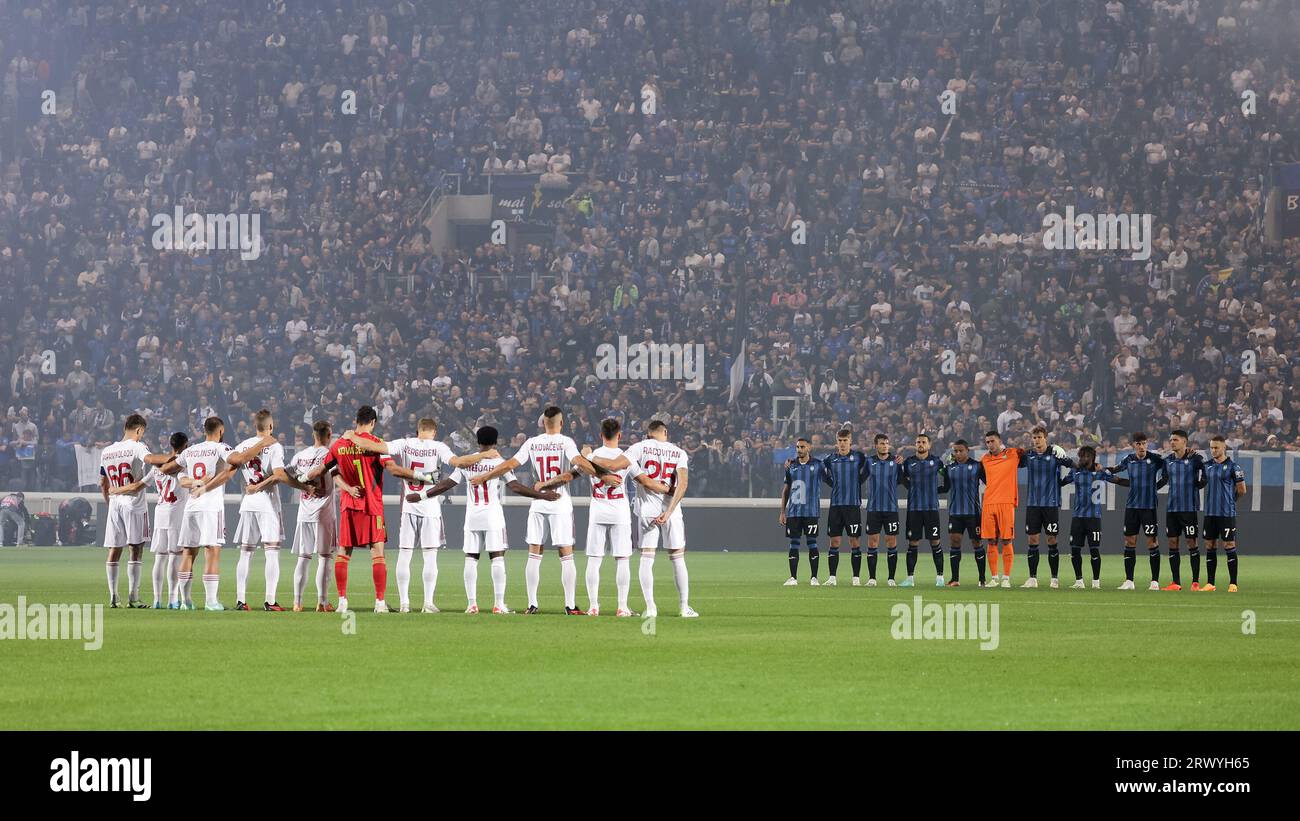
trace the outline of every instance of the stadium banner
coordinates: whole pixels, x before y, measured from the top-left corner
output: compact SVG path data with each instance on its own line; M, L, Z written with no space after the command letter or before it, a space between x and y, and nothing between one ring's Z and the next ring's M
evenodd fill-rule
M498 174L491 177L492 218L516 224L553 225L562 209L573 193L573 186L567 176L551 174ZM544 185L542 177L547 177Z
M1278 226L1281 238L1291 238L1300 237L1300 163L1279 164L1274 167L1274 182L1279 191L1278 210Z

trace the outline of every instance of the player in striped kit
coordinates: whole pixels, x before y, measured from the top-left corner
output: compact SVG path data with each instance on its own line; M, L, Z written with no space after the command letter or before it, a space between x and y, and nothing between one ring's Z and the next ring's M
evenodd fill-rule
M183 513L179 541L183 554L178 572L178 582L181 588L181 609L195 610L191 594L193 563L200 548L204 548L205 562L203 577L206 610L221 611L226 609L218 600L219 585L220 551L225 541L224 508L224 485L237 470L276 440L269 434L260 438L249 448L238 451L221 441L224 434L224 421L212 415L204 423L205 441L190 445L175 459L181 468L181 482L190 492Z
M527 614L540 613L537 599L544 545L548 538L557 551L561 566L561 579L565 611L569 615L584 615L585 611L576 607L576 586L577 574L573 556L574 524L572 500L566 484L561 483L556 486L557 499L553 500L534 500L530 505L526 535L529 551L525 572L525 581L528 600ZM490 471L473 476L471 483L482 484L525 465L530 465L535 477L534 489L564 474L571 474L570 466L581 463L590 471L592 467L581 454L573 439L562 433L564 418L560 408L552 405L546 408L540 421L544 432L525 441L513 457L501 463Z
M284 538L281 499L273 485L287 480L283 445L273 440L240 468L245 484L245 492L240 503L235 539L240 548L236 571L237 602L234 610L247 612L247 582L255 549L259 544L263 547L265 595L262 610L280 612L284 610L277 602L277 591L280 574L279 550ZM251 448L264 438L273 434L274 422L271 412L265 408L255 412L254 423L257 435L241 442L236 447L237 451Z
M867 476L866 453L851 448L852 430L845 428L837 432L835 452L822 459L824 480L830 487L830 502L827 533L829 538L828 564L829 574L825 583L834 587L837 583L839 551L844 532L847 531L851 550L852 586L860 586L861 564L862 558L860 540L861 529L862 485Z
M900 480L901 468L890 451L889 436L879 432L874 438L875 453L868 456L866 461L867 479L867 504L866 527L868 542L867 560L869 577L866 586L876 587L877 554L882 530L884 531L887 551L888 586L894 587L897 558L897 536L899 528L897 489Z
M464 582L467 601L466 614L478 614L477 597L478 563L482 553L486 552L490 558L495 614L512 614L505 602L506 577L505 552L508 546L504 513L501 500L504 488L531 499L555 502L559 497L558 491L537 491L518 481L512 470L497 471L507 461L491 454L496 452L498 433L495 427L485 426L478 429L476 436L482 458L454 470L450 476L421 492L412 492L404 495L404 501L411 503L433 498L445 493L463 482L465 486L465 517L462 549L465 555ZM496 474L482 482L473 482L472 478Z
M1230 577L1228 592L1237 593L1238 566L1236 535L1237 500L1247 492L1243 468L1227 455L1225 437L1216 434L1211 441L1211 459L1205 463L1206 487L1206 513L1204 522L1206 549L1206 584L1200 588L1200 592L1214 592L1217 566L1217 546L1222 541Z
M1160 590L1159 578L1160 560L1157 536L1157 490L1162 486L1163 460L1158 454L1148 451L1146 433L1136 432L1132 437L1135 452L1125 456L1118 465L1109 468L1111 473L1126 472L1130 482L1125 509L1124 536L1124 554L1126 579L1119 590L1135 590L1133 577L1136 561L1136 542L1139 531L1146 536L1151 573L1150 590Z
M332 430L329 421L319 420L312 425L314 444L295 453L288 466L289 479L287 483L300 492L293 548L295 559L293 612L302 612L307 575L313 556L318 557L315 578L318 602L315 612L335 612L328 598L329 579L337 542L335 483L334 476L324 475L309 483L299 481L296 477L309 473L326 462L332 437Z
M1064 477L1059 480L1060 486L1071 485L1073 490L1072 520L1070 534L1071 560L1076 579L1071 589L1084 589L1082 558L1082 547L1089 546L1092 575L1092 589L1100 589L1101 555L1100 551L1102 506L1105 500L1105 484L1110 483L1123 486L1129 483L1127 479L1118 478L1096 464L1096 450L1086 445L1078 449L1076 466Z
M1027 552L1029 575L1022 588L1038 588L1037 574L1040 558L1039 544L1041 533L1046 532L1050 575L1049 588L1059 589L1059 552L1058 548L1061 468L1072 469L1074 464L1059 445L1048 445L1046 428L1037 425L1031 432L1032 447L1024 453L1024 461L1027 469L1028 495L1026 514Z
M180 468L173 459L188 447L188 435L177 431L170 438L169 444L173 461L161 466L153 467L145 478L159 495L154 511L151 551L154 555L152 574L155 610L162 607L162 591L164 582L168 587L167 609L180 610L180 591L177 576L181 553L179 538L182 514L189 494L187 489L181 486L177 477Z
M914 573L918 557L918 543L922 537L929 541L936 573L936 587L945 587L939 516L939 495L947 491L948 485L945 465L939 457L931 453L930 437L923 432L915 437L914 454L904 460L900 454L895 460L901 465L900 480L908 490L908 506L906 524L906 536L908 543L906 562L907 575L900 586L911 587L915 586Z
M152 454L142 440L148 424L142 415L134 413L124 419L122 440L103 449L100 460L100 480L101 492L108 509L104 546L108 549L106 569L111 609L120 607L117 585L121 555L124 549L129 549L128 572L128 608L148 608L139 598L144 542L149 536L148 511L144 478L150 466L164 465L174 457L162 454Z
M817 544L820 510L820 486L823 479L823 463L810 455L811 441L805 437L800 437L796 443L796 459L786 467L784 478L779 519L789 541L789 564L790 576L784 586L797 586L797 569L799 561L799 541L802 535L807 547L810 569L810 586L819 586L818 571L819 555Z
M968 534L976 561L980 587L985 586L986 556L980 536L980 485L984 477L982 464L970 458L969 446L965 439L958 439L952 444L953 460L946 467L949 499L948 510L948 529L950 540L950 574L949 587L959 587L961 551L963 533Z
M628 606L628 594L630 586L630 558L632 553L631 514L628 495L631 482L635 481L652 492L664 494L669 492L668 486L645 475L638 465L630 461L622 471L600 471L590 479L591 501L585 551L587 558L585 578L589 602L588 616L599 616L600 569L607 550L615 557L616 565L617 617L637 616ZM622 427L617 419L607 418L601 422L602 446L595 450L584 448L584 457L614 460L624 454L618 446Z
M434 601L438 572L436 551L445 545L445 533L441 508L441 499L421 497L415 502L406 501L406 497L424 490L427 483L404 479L397 570L399 612L410 612L410 569L417 540L422 550L423 613L439 613ZM498 458L500 454L493 450L458 457L443 443L437 440L437 422L431 418L421 418L417 424L417 436L385 442L359 439L354 443L367 452L387 455L414 473L437 475L443 466L468 467L486 458Z
M1166 518L1166 537L1168 541L1168 556L1172 582L1162 589L1170 591L1181 591L1180 552L1180 538L1186 541L1192 573L1191 590L1199 590L1200 556L1197 543L1200 498L1199 489L1206 485L1203 456L1187 448L1187 431L1179 429L1171 432L1169 439L1170 451L1164 458L1162 481L1166 482L1169 488Z

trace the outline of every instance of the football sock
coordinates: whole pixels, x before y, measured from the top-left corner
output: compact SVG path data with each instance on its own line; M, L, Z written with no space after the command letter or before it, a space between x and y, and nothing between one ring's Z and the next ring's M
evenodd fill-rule
M996 544L990 542L987 546L986 552L989 569L995 579L999 573L999 554Z
M1188 548L1188 552L1192 573L1192 580L1194 584L1199 582L1201 567L1201 555L1198 544L1191 544Z
M463 574L464 586L467 602L467 606L472 606L477 604L477 593L478 561L476 557L467 555L465 559Z
M586 563L585 574L585 581L590 609L598 609L600 574L600 569L603 557L589 556Z
M178 585L182 603L187 604L193 603L191 594L193 575L192 571L186 571L182 572L178 571Z
M504 556L491 559L490 571L494 596L494 607L506 610L505 599L507 576L505 557Z
M215 574L203 574L202 579L205 592L205 604L216 604L218 600L219 582L219 575Z
M264 549L264 559L265 563L264 576L267 603L277 603L278 585L281 570L279 557L280 549L276 547L268 547Z
M115 601L118 599L117 592L117 582L119 574L119 562L115 561L107 561L105 566L107 578L108 588L110 595L110 601Z
M530 552L526 563L525 577L528 606L537 607L537 599L540 582L540 571L542 554Z
M376 594L376 601L380 601L384 599L386 594L387 574L386 557L382 555L372 560L372 577Z
M1225 557L1229 572L1229 580L1231 584L1236 584L1238 567L1237 554L1235 547L1225 548Z
M628 603L628 597L630 586L630 558L616 558L616 574L617 608L624 610L629 610Z
M797 546L792 545L789 549L788 556L789 572L791 578L797 578L797 570L799 562L799 552Z
M1083 574L1082 551L1081 547L1071 546L1071 563L1076 579L1083 579Z
M839 552L838 548L831 547L828 552L828 575L834 577L837 575L839 562Z
M398 552L398 560L396 566L396 578L399 595L399 607L409 607L410 568L414 553L414 549L400 548Z
M345 552L340 552L335 559L334 567L336 587L340 598L347 598L348 572L351 556Z
M160 602L168 601L163 593L166 586L168 565L170 561L170 554L160 554L154 554L154 559L151 570L151 577L154 600Z
M1014 546L1010 543L1004 543L1001 549L1001 554L1003 570L1003 576L1010 577L1014 558Z
M868 573L870 578L875 579L877 572L878 548L874 547L868 547L867 552Z
M570 555L560 557L561 571L561 578L565 607L571 609L576 608L576 594L577 572L574 557Z
M810 567L810 573L812 578L817 578L819 565L820 554L815 542L811 542L808 546L808 555Z
M932 558L937 575L943 575L944 565L943 554L943 550L940 544L932 542L931 547Z
M954 548L949 548L950 581L959 582L961 558L962 555L960 547Z
M906 574L909 578L913 577L918 556L918 550L917 546L910 543L906 550L906 554L905 558L906 564Z
M1205 561L1206 579L1208 584L1213 585L1215 581L1218 561L1217 548L1207 548Z
M1173 583L1181 586L1181 581L1180 554L1178 548L1172 547L1169 550L1169 564L1172 581Z
M328 589L329 575L331 563L331 556L327 554L320 554L318 560L316 574L316 587L318 599L318 604L325 604L328 600Z
M1040 551L1038 546L1034 545L1030 545L1027 552L1029 573L1030 578L1036 578L1040 559Z
M1136 560L1136 547L1125 547L1123 552L1124 560L1124 566L1126 578L1129 582L1133 580Z
M887 548L887 562L888 578L893 579L895 576L897 564L897 550L896 546L891 548Z
M247 602L247 581L250 570L254 547L250 545L243 545L240 550L238 556L236 572L237 602Z
M1048 559L1051 578L1055 579L1059 577L1060 554L1057 544L1048 544Z
M1153 581L1158 581L1159 577L1159 572L1161 564L1161 559L1158 548L1150 548L1148 554L1149 561L1151 572L1151 577Z
M654 556L643 554L640 559L639 568L639 580L647 610L657 610L654 599L654 578L653 574Z
M683 552L669 557L673 570L674 578L679 596L679 602L680 608L684 609L688 606L689 598L689 576Z
M168 553L168 560L167 569L169 584L169 603L179 602L180 598L180 588L178 575L178 571L181 558L181 554L176 552Z
M858 577L861 575L862 553L860 548L853 548L851 552L851 567L853 577Z
M978 578L980 584L986 583L986 562L987 556L985 548L978 546L974 546L974 556L977 568Z
M422 580L425 605L433 605L438 573L437 549L425 547L422 551Z
M138 559L128 560L128 599L134 601L139 599L139 595L142 572L142 561Z
M302 605L307 582L308 574L310 570L311 560L311 556L297 556L293 576L293 602L296 607Z
M1101 553L1099 547L1092 547L1090 550L1090 561L1093 580L1100 580L1101 564Z

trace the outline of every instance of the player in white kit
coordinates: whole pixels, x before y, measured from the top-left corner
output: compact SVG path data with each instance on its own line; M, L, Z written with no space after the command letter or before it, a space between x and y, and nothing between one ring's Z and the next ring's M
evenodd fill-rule
M238 451L221 441L224 431L224 423L218 416L207 417L204 424L205 441L188 446L176 459L181 468L181 482L190 492L182 517L179 544L183 552L178 577L182 597L181 609L195 610L191 595L193 562L200 548L206 553L203 577L206 610L219 611L227 609L218 601L220 551L225 539L223 484L234 475L235 471L275 441L273 436L260 437L252 447Z
M466 510L462 549L465 554L464 581L467 603L466 614L478 614L477 595L478 564L481 553L486 552L490 558L494 599L493 614L511 614L505 603L506 576L505 551L508 547L504 514L501 499L505 487L520 495L537 500L554 501L560 497L555 491L535 491L518 480L509 468L485 482L474 482L473 478L495 472L505 463L495 452L499 434L494 427L484 426L477 431L477 441L484 458L472 464L456 468L450 476L424 491L406 494L404 501L412 503L440 496L464 481Z
M158 495L153 518L151 551L154 555L152 578L154 593L154 608L161 608L163 585L167 585L167 609L179 610L180 592L177 575L181 554L179 535L183 510L189 494L187 489L180 485L177 475L181 469L174 460L164 465L151 469L145 479ZM173 457L183 452L188 445L188 435L182 432L172 433L169 443Z
M284 608L277 603L277 592L280 573L279 551L284 538L281 500L275 484L288 482L283 445L277 441L273 441L241 466L241 470L245 483L245 492L241 500L235 541L240 547L236 576L237 598L235 611L248 611L247 586L253 555L258 544L263 546L265 593L263 611L283 612ZM261 409L253 416L257 435L239 443L235 448L240 451L252 448L274 432L274 420L269 410Z
M628 606L627 598L630 585L630 557L632 553L631 514L628 502L629 482L635 481L653 492L664 493L670 492L667 485L647 477L635 463L630 462L620 471L602 471L590 478L591 500L585 552L587 557L585 578L589 601L588 616L599 616L600 568L607 550L615 557L616 565L617 617L629 617L635 615ZM617 419L607 418L601 424L603 446L595 450L584 448L583 456L615 460L624 454L618 447L622 426Z
M295 559L293 612L302 612L307 575L312 557L319 557L315 577L318 602L315 612L333 612L334 608L328 599L328 586L337 542L335 485L333 476L326 474L309 483L300 482L294 477L308 473L326 462L333 437L330 422L318 419L313 425L314 444L295 453L288 466L286 483L300 491L293 548Z
M537 500L530 504L526 538L529 548L525 577L528 600L527 614L539 613L537 593L540 584L540 570L544 544L549 533L550 543L557 548L561 564L561 577L566 614L583 616L584 612L576 607L576 586L577 574L573 556L574 524L572 499L561 475L572 474L571 466L578 465L590 474L595 470L580 453L574 441L563 433L563 413L557 406L547 406L540 421L545 432L526 440L514 456L491 471L474 477L472 482L481 483L526 464L530 466L535 476L534 490L541 490L554 486L558 496L557 501Z
M685 562L685 544L684 521L679 504L688 484L688 457L685 451L668 441L666 423L653 419L647 426L648 438L631 445L625 452L626 459L635 464L650 478L663 482L671 489L671 493L657 493L647 489L638 490L635 508L641 552L639 577L646 603L645 618L657 616L653 592L653 567L656 550L661 545L668 550L679 595L680 616L687 618L699 617L689 604L689 579ZM619 461L593 457L593 462L606 469L617 470L624 466Z
M410 612L410 569L417 540L422 550L422 579L424 590L423 613L439 613L434 601L438 572L436 551L446 545L440 498L420 496L415 502L406 498L413 494L419 494L429 486L423 482L404 479L397 568L396 572L399 595L399 612ZM437 421L426 417L417 422L417 437L380 442L362 439L354 443L367 452L386 454L413 473L436 476L444 465L454 468L471 466L484 459L500 457L495 449L457 457L445 444L437 440Z
M165 465L173 457L163 454L152 454L142 440L148 424L142 415L133 413L124 420L124 439L103 449L100 461L100 487L108 512L104 545L108 550L106 569L111 608L118 608L120 604L117 588L120 560L124 548L129 548L128 577L129 585L128 606L132 608L148 608L139 598L144 543L149 536L148 511L144 478L150 466Z

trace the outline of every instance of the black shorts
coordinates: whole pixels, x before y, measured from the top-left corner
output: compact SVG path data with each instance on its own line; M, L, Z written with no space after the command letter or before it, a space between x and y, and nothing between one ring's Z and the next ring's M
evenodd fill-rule
M1212 516L1207 515L1204 519L1204 537L1206 541L1236 542L1236 517Z
M869 535L874 535L884 531L886 535L897 535L899 527L899 517L897 512L882 512L868 511L866 519L866 530Z
M834 505L829 508L827 535L831 537L839 537L846 531L849 538L858 538L861 534L861 507L853 505Z
M1050 535L1055 535L1059 533L1059 508L1054 506L1029 506L1026 510L1026 534L1035 535L1044 532Z
M940 518L938 510L914 510L908 509L906 517L906 534L908 542L913 542L923 540L936 541L940 540Z
M819 527L819 519L815 517L787 517L786 524L786 534L788 539L797 540L801 537L816 538Z
M1167 511L1166 526L1166 537L1184 537L1190 540L1195 540L1198 535L1198 516L1195 511L1181 512Z
M1144 509L1126 508L1124 522L1124 536L1129 537L1141 534L1153 538L1157 537L1157 518L1155 509Z
M979 514L970 515L950 515L948 521L948 533L959 535L965 533L973 540L980 540L980 524L981 518Z
M1092 548L1099 547L1101 539L1101 519L1097 517L1076 517L1071 520L1070 541L1070 546L1081 548L1085 546Z

